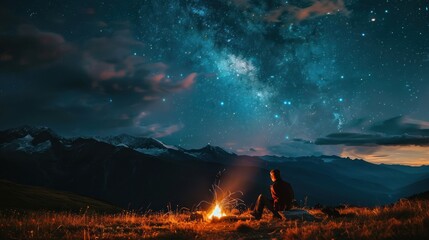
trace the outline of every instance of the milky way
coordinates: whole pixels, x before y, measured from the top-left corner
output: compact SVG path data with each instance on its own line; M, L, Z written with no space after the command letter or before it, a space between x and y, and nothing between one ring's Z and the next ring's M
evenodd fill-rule
M66 1L60 4L50 1L23 4L5 3L3 13L1 59L1 107L8 117L0 122L3 127L27 124L47 125L64 134L75 135L106 135L126 132L134 135L160 138L167 143L187 148L196 148L207 144L218 145L237 153L295 155L360 153L356 149L345 151L341 145L348 142L337 141L328 143L319 140L332 133L381 134L383 139L409 133L409 129L393 134L374 130L374 125L381 124L390 119L397 119L399 129L411 122L416 129L427 129L429 93L429 4L422 1L369 1L363 0L277 1L227 0L205 1L111 1L93 3ZM425 131L414 135L421 140L429 135ZM403 145L424 145L411 142Z

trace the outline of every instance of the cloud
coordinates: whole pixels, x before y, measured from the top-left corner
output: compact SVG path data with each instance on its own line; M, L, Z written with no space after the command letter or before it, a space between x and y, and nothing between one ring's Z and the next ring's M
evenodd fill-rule
M417 166L424 165L428 165L429 151L427 151L427 147L421 146L387 146L365 147L355 147L345 146L340 156L345 157L352 157L362 159L364 159L373 163L403 164Z
M300 21L325 15L330 14L342 13L347 15L348 14L348 10L346 8L343 0L321 0L319 1L314 1L313 5L310 6L305 8L298 8L294 7L292 11L293 12L296 20Z
M360 132L338 133L329 134L325 137L316 139L315 144L319 146L328 146L326 147L338 146L341 150L340 156L345 157L353 157L363 159L375 163L402 164L413 165L417 166L427 164L428 154L427 148L429 145L429 137L428 133L429 127L429 122L412 119L407 117L399 116L370 125L362 119L358 120L353 124L352 129L363 125L369 132Z
M365 146L388 145L394 146L397 145L410 145L425 146L429 146L429 137L404 135L400 136L384 136L376 134L370 135L372 134L347 133L337 133L335 134L331 134L323 138L318 138L315 142L315 144L320 145L337 145L342 144L348 146Z
M136 127L140 126L142 124L142 120L144 120L150 113L144 111L140 113L133 119L133 125ZM129 118L128 115L125 115L124 118L127 119Z
M348 153L347 156L353 156L361 158L360 157L360 156L365 155L365 156L372 155L379 157L382 157L379 154L375 155L381 148L380 146L344 146L342 149L342 154L347 153ZM385 157L389 155L387 155L382 156Z
M185 78L183 80L178 86L178 88L179 90L184 89L189 89L195 82L195 78L196 80L197 75L196 73L192 73L190 74Z
M98 87L104 90L109 89L113 91L133 90L140 94L144 94L148 97L142 99L159 99L155 95L163 94L173 92L189 89L194 84L197 77L197 73L192 73L180 80L170 78L167 73L169 66L161 62L153 63L149 62L144 58L140 56L136 56L135 52L144 51L144 43L134 40L129 30L122 30L114 33L111 37L94 38L89 40L85 45L83 52L83 64L85 69L95 80L93 86Z
M236 153L240 155L258 156L265 156L270 154L270 153L267 148L263 147L252 147L248 148L242 147L244 148L239 148L235 150Z
M320 146L316 145L309 141L299 139L295 139L291 141L286 141L280 144L267 147L269 152L274 155L291 157L308 156L333 155L337 155L341 153L341 148L333 146Z
M310 6L306 7L301 7L290 5L284 5L270 11L265 15L264 20L268 22L282 22L283 20L282 18L284 14L286 14L285 19L291 21L295 21L299 22L301 21L318 17L325 15L341 13L345 15L350 14L346 7L343 0L319 0L321 1L314 0Z
M0 36L0 69L5 70L20 70L52 63L58 60L71 51L72 47L60 34L49 32L41 31L31 25L20 25L14 34L4 35Z
M429 122L417 120L401 116L397 116L399 117L392 118L384 121L371 127L370 130L376 132L393 135L403 135L403 134L419 136L429 136Z
M132 35L132 31L125 29L117 29L112 35L108 36L91 38L86 41L84 45L84 51L92 56L97 59L104 61L111 61L115 62L120 61L131 55L136 51L141 51L144 47L143 42L135 40Z
M165 125L157 124L153 124L146 127L142 127L149 133L144 134L156 138L160 138L171 135L176 132L180 131L185 126L182 124Z
M192 72L182 77L172 77L169 71L170 66L161 62L152 62L142 56L146 49L144 43L135 39L130 31L123 26L102 37L93 37L76 42L68 41L60 34L52 32L41 31L34 26L22 25L14 32L0 38L0 73L3 80L0 85L4 90L0 97L0 106L3 114L9 117L0 119L0 124L7 127L11 127L17 124L30 124L45 125L77 134L84 132L98 134L115 129L130 127L137 121L141 122L143 118L142 112L146 112L149 105L169 94L176 93L192 88L198 77L198 73ZM148 130L148 134L158 137L166 136L180 130L180 124L169 127L158 127L154 133ZM12 84L19 86L14 88L6 87Z
M374 125L370 127L370 130L377 133L334 133L322 138L318 138L315 142L316 145L335 145L358 146L405 146L409 145L422 146L429 146L429 123L424 121L415 120L404 117L396 117Z

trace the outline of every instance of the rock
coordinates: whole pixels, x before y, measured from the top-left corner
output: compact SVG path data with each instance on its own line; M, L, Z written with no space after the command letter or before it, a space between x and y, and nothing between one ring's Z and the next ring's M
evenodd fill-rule
M296 220L313 221L317 219L307 211L302 209L290 209L292 210L285 211L281 211L279 212L285 219L290 220Z

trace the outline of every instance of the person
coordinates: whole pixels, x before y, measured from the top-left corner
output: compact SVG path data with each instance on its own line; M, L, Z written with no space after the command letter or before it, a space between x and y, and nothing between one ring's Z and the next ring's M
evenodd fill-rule
M274 169L270 171L270 177L272 182L273 182L270 186L270 190L272 198L273 199L269 199L262 194L259 195L256 202L255 209L251 213L257 220L261 219L264 207L265 207L273 213L273 218L282 219L282 218L278 211L284 211L292 209L292 203L294 199L294 192L289 182L283 181L280 175L280 171L278 169Z

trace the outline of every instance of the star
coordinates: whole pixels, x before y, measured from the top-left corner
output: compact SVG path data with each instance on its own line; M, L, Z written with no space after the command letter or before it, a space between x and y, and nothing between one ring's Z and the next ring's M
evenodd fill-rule
M7 118L0 118L0 126L10 126L14 123L30 124L40 122L50 122L69 135L70 127L64 122L56 122L65 114L74 115L76 122L82 122L79 134L116 133L120 130L132 134L145 134L164 137L169 144L180 144L185 148L196 148L207 142L221 146L225 143L235 143L232 150L258 145L267 149L286 141L287 137L315 139L337 132L361 119L371 119L373 123L384 121L383 117L412 114L429 122L429 113L424 107L429 100L426 93L429 85L427 37L429 33L427 18L428 4L421 1L355 1L358 3L336 4L344 1L310 1L302 6L296 1L289 1L289 8L279 2L218 0L215 5L209 1L125 1L121 4L95 4L96 13L81 19L72 9L59 5L55 11L61 10L61 29L47 19L59 18L46 0L28 8L8 7L7 12L17 9L3 37L11 43L0 57L0 100L12 105L1 110ZM35 119L30 113L47 111L51 111ZM247 4L245 8L236 6L238 2ZM268 142L258 138L263 132ZM25 96L29 101L23 102L18 96Z

